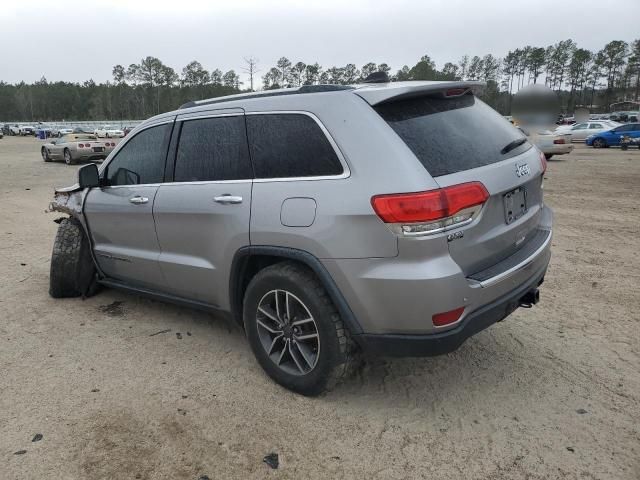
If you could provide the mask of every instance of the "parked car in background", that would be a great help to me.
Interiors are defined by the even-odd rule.
[[[41,148],[41,155],[44,161],[47,162],[58,160],[64,160],[66,164],[70,165],[81,161],[104,160],[117,144],[113,141],[108,141],[99,140],[95,135],[81,133],[83,134],[69,134],[45,144]]]
[[[610,115],[610,119],[616,121],[620,123],[633,123],[638,121],[638,117],[639,113],[638,111],[621,111],[619,112],[614,112]]]
[[[4,136],[4,133],[0,128],[0,138],[1,140]]]
[[[572,140],[574,142],[584,142],[587,137],[593,134],[596,134],[616,127],[620,125],[618,123],[605,120],[600,121],[594,121],[584,122],[572,125],[563,125],[556,128],[554,132],[558,134],[571,134]]]
[[[13,136],[21,135],[20,134],[20,126],[16,124],[15,125],[11,125],[9,128],[9,134]]]
[[[94,131],[96,130],[88,126],[77,126],[73,128],[71,133],[78,134],[86,134],[95,135]]]
[[[629,123],[604,131],[594,134],[586,138],[585,142],[588,146],[592,146],[595,148],[604,148],[612,146],[620,146],[621,140],[624,136],[632,138],[640,138],[640,123]]]
[[[5,135],[10,135],[10,124],[3,124],[1,128],[2,133]]]
[[[522,127],[518,127],[529,139],[531,143],[537,146],[544,155],[547,160],[551,158],[555,155],[562,155],[571,153],[574,147],[572,144],[572,136],[568,133],[555,133],[548,130],[543,130],[531,131]]]
[[[559,125],[570,125],[575,123],[575,118],[572,116],[561,116],[556,124]]]
[[[22,137],[23,136],[35,135],[35,127],[34,127],[30,125],[21,125],[19,128],[19,133]]]
[[[111,125],[104,125],[94,130],[94,134],[98,137],[115,138],[120,138],[124,137],[124,133],[121,129]]]
[[[136,127],[131,126],[127,126],[123,128],[123,135],[126,136]]]

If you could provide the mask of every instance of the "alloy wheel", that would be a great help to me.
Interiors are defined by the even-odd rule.
[[[289,291],[278,289],[267,292],[259,302],[256,314],[257,330],[260,342],[270,360],[285,372],[294,375],[305,375],[312,371],[317,364],[320,352],[320,339],[318,330],[315,320],[306,306],[301,300]]]

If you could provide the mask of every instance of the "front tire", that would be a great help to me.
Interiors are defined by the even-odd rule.
[[[50,273],[50,285],[49,292],[52,297],[57,298],[84,296],[92,296],[96,291],[95,276],[96,272],[91,255],[89,242],[79,221],[73,218],[65,218],[60,222],[54,243],[51,260]]]
[[[51,162],[51,159],[47,150],[43,147],[41,150],[41,154],[44,161],[47,162]]]
[[[313,273],[301,265],[289,262],[284,262],[263,269],[252,279],[247,288],[243,304],[243,315],[245,331],[253,352],[261,366],[272,379],[289,390],[308,396],[318,395],[331,388],[348,373],[354,348],[337,310],[323,287]]]
[[[600,138],[597,138],[593,140],[592,145],[595,148],[603,148],[607,147],[607,143],[604,139]]]

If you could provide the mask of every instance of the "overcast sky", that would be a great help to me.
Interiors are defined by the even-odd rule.
[[[463,54],[482,55],[489,53],[502,57],[507,51],[524,45],[545,46],[570,37],[584,48],[597,51],[609,40],[620,39],[629,42],[640,36],[640,0],[617,0],[613,3],[598,1],[539,0],[535,1],[503,0],[390,0],[386,1],[362,0],[230,0],[226,2],[191,0],[162,1],[158,0],[43,0],[17,1],[3,0],[0,4],[0,80],[11,82],[38,80],[43,75],[49,80],[83,81],[92,78],[97,82],[111,80],[112,65],[136,63],[148,55],[157,57],[180,73],[184,65],[195,58],[207,69],[235,70],[241,74],[245,56],[257,56],[262,75],[283,55],[293,61],[318,62],[324,67],[354,63],[359,67],[366,62],[386,62],[395,70],[406,64],[411,66],[424,54],[430,55],[440,69],[446,61],[458,61]]]

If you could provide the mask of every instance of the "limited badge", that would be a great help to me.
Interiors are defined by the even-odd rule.
[[[451,233],[450,232],[447,236],[447,241],[450,242],[457,239],[462,238],[463,238],[464,234],[464,231],[460,230],[462,231],[458,231]]]

